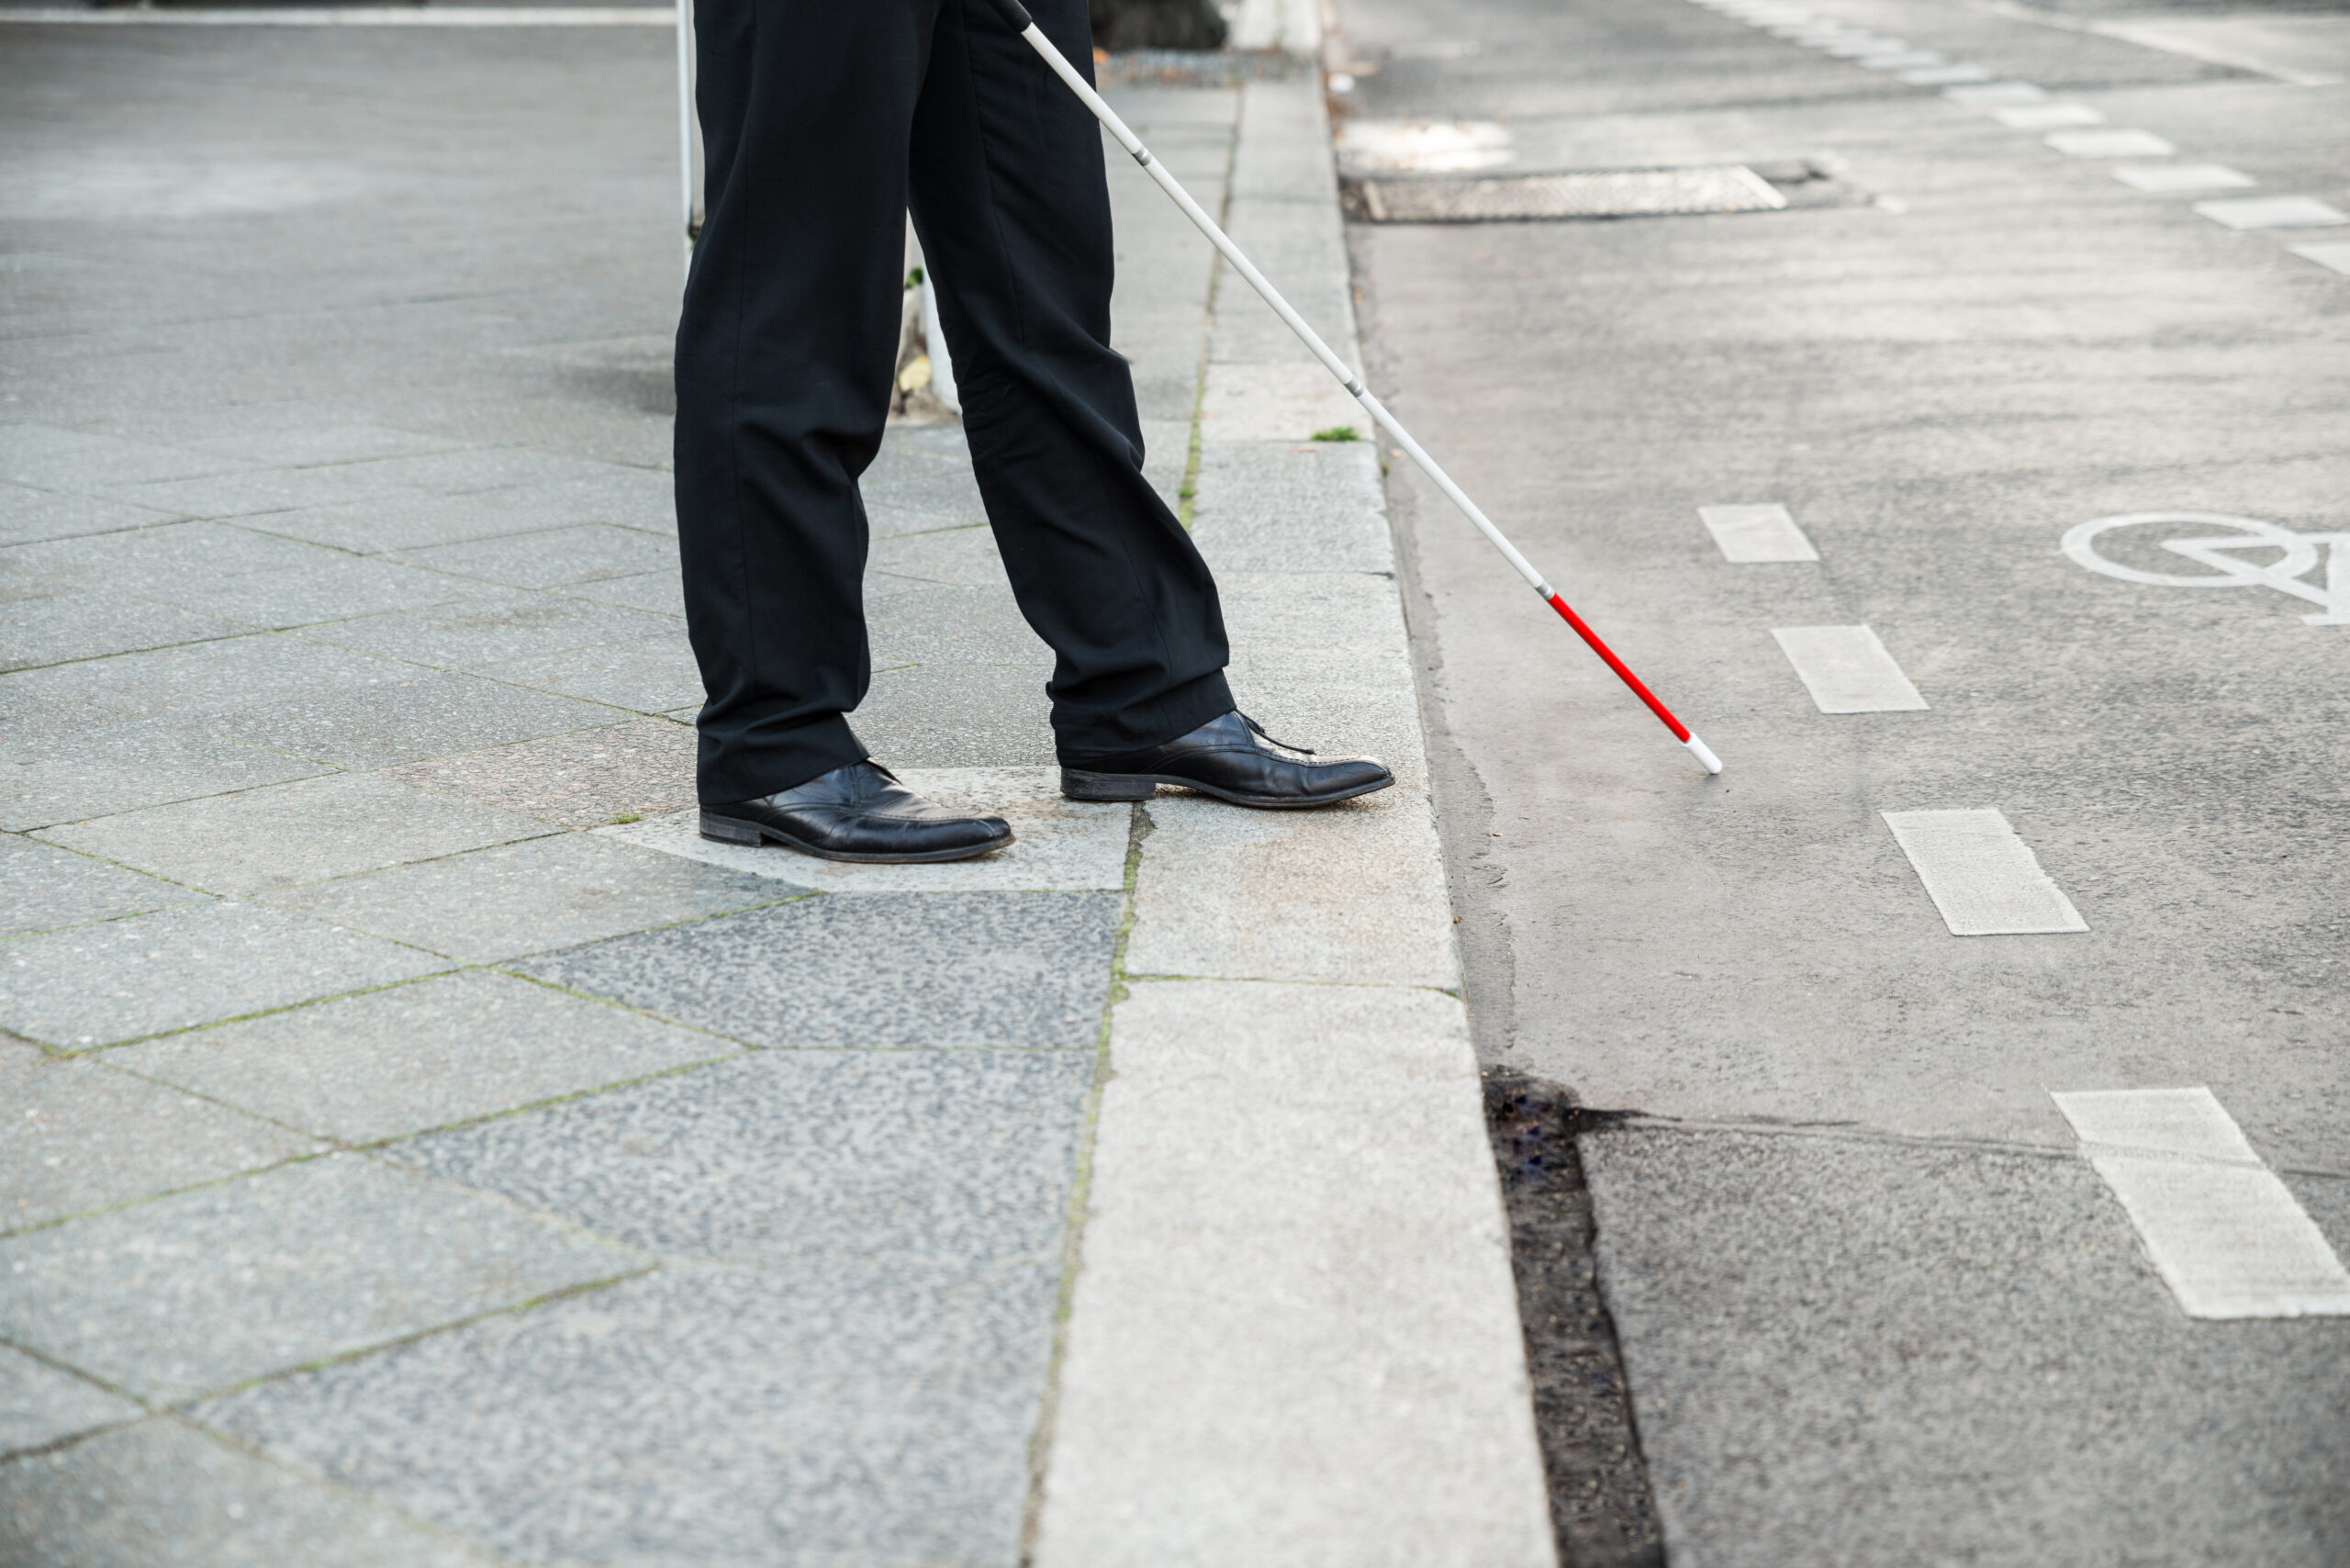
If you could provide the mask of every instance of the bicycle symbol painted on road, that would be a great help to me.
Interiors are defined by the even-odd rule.
[[[2317,604],[2322,612],[2300,617],[2309,625],[2350,625],[2350,532],[2299,532],[2257,519],[2197,512],[2148,512],[2110,516],[2084,522],[2068,530],[2062,539],[2062,552],[2081,566],[2118,578],[2150,585],[2186,588],[2267,588]],[[2210,569],[2195,574],[2155,572],[2122,564],[2098,553],[2098,540],[2111,530],[2159,526],[2174,536],[2159,539],[2160,547]],[[2301,579],[2320,564],[2321,553],[2325,560],[2322,587]],[[2279,553],[2274,560],[2260,560],[2247,553]]]

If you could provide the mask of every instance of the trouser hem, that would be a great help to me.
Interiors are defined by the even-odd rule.
[[[1080,767],[1169,742],[1235,709],[1236,705],[1224,673],[1216,669],[1151,702],[1147,716],[1130,714],[1123,716],[1118,728],[1130,738],[1111,745],[1089,746],[1074,740],[1058,742],[1056,751],[1060,766]]]
[[[795,788],[834,769],[867,759],[869,753],[841,714],[830,714],[772,735],[721,741],[705,727],[701,732],[698,787],[698,801],[704,806],[732,805]]]

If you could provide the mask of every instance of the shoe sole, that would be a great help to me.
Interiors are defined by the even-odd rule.
[[[759,823],[715,816],[704,812],[699,818],[699,836],[707,840],[738,846],[759,846],[771,842],[816,858],[858,864],[919,864],[940,863],[976,858],[1004,847],[1015,841],[1009,832],[1002,839],[980,846],[920,853],[880,854],[837,851],[811,846],[780,831]]]
[[[1132,801],[1150,799],[1160,783],[1203,792],[1231,803],[1255,809],[1281,810],[1317,809],[1388,788],[1395,781],[1391,777],[1339,792],[1305,799],[1259,796],[1233,790],[1190,778],[1168,775],[1102,775],[1062,768],[1062,794],[1071,800],[1093,801]]]

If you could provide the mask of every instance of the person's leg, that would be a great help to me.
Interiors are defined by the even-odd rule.
[[[911,143],[911,202],[952,356],[974,465],[1011,583],[1025,619],[1058,655],[1050,689],[1058,750],[1066,763],[1120,754],[1180,736],[1234,707],[1222,671],[1229,656],[1214,581],[1186,532],[1143,476],[1139,424],[1128,364],[1108,346],[1113,257],[1101,134],[1087,110],[982,0],[941,0]],[[1073,62],[1091,62],[1085,0],[1030,0],[1034,17]]]
[[[885,422],[900,315],[908,147],[938,0],[699,0],[699,108],[707,149],[707,213],[684,302],[677,353],[676,487],[688,626],[709,699],[700,717],[699,798],[706,805],[743,801],[794,787],[867,756],[842,715],[864,699],[870,674],[861,591],[868,532],[856,481],[877,452]]]

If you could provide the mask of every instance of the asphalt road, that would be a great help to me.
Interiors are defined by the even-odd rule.
[[[1404,462],[1391,454],[1481,1053],[1633,1119],[1584,1138],[1601,1262],[1667,1546],[1677,1564],[1970,1562],[2336,1564],[2350,1560],[2350,1316],[2193,1318],[2143,1236],[2053,1095],[2205,1088],[2337,1252],[2350,1253],[2350,929],[2339,878],[2350,806],[2350,626],[2304,623],[2328,608],[2266,578],[2214,592],[2097,572],[2059,549],[2068,529],[2119,513],[2210,512],[2317,536],[2344,529],[2350,279],[2291,247],[2350,242],[2350,227],[2239,230],[2195,211],[2197,202],[2295,196],[2350,208],[2350,17],[2301,7],[2234,15],[2073,4],[2059,16],[1916,0],[1828,0],[1814,8],[2095,112],[2030,126],[1680,0],[1344,0],[1334,62],[1354,76],[1341,141],[1365,167],[1398,149],[1469,149],[1494,174],[1736,162],[1823,171],[1784,212],[1351,230],[1372,385],[1729,765],[1707,779]],[[1957,936],[1882,813],[1998,812],[2086,930]],[[1822,712],[1773,631],[1866,625],[1925,701],[1907,711]],[[2291,564],[2322,599],[2330,540],[2165,553],[2162,539],[2242,537],[2241,525],[2203,523],[2108,532],[2105,554],[2142,577]],[[1818,561],[1735,564],[1699,520],[1703,506],[1784,505]],[[2149,130],[2175,152],[2074,157],[2043,139],[2076,129]],[[2254,183],[2185,192],[2134,189],[2114,171],[2210,163]],[[2260,1222],[2224,1204],[2169,1260],[2211,1262]]]

